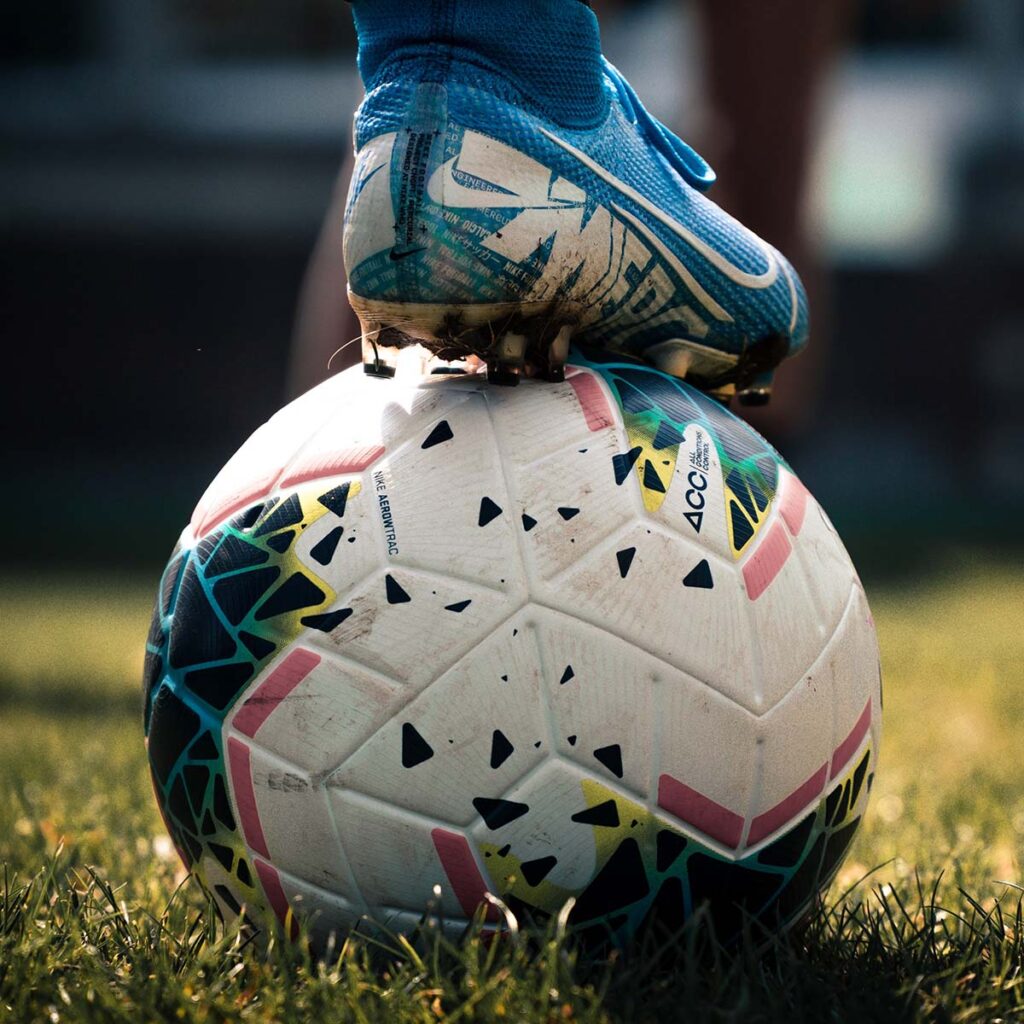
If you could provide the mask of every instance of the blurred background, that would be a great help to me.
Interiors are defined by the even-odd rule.
[[[2,408],[8,500],[3,503],[3,568],[84,567],[156,575],[204,486],[241,441],[282,403],[288,392],[289,345],[299,292],[350,137],[351,113],[360,96],[350,10],[338,0],[53,0],[9,10],[0,40],[0,288],[6,392]],[[864,0],[855,7],[816,119],[807,216],[824,274],[820,381],[811,416],[787,436],[782,450],[829,511],[859,563],[882,571],[918,571],[934,564],[936,547],[985,546],[1002,557],[1021,548],[1016,528],[1024,507],[1024,9],[1019,0]],[[604,47],[656,113],[691,138],[701,116],[700,41],[693,12],[677,0],[651,1],[603,15]]]

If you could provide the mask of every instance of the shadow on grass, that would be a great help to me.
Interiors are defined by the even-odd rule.
[[[705,916],[699,914],[671,938],[650,932],[627,952],[598,956],[582,949],[560,920],[497,937],[479,917],[461,937],[452,940],[429,918],[408,938],[378,931],[329,940],[318,956],[304,928],[293,942],[271,933],[253,937],[218,922],[212,905],[190,884],[156,912],[128,902],[124,893],[91,868],[74,866],[60,853],[29,879],[16,879],[0,868],[0,1003],[25,1019],[45,1019],[47,1006],[62,1005],[61,1020],[152,1018],[186,1018],[199,998],[211,1019],[259,1021],[358,1020],[367,1024],[439,1020],[581,1022],[625,1024],[671,1021],[762,1022],[1016,1020],[1021,1008],[1021,911],[1019,893],[987,908],[959,889],[940,898],[940,884],[875,887],[860,901],[845,900],[818,915],[805,929],[763,942],[747,937],[731,950],[716,943]]]

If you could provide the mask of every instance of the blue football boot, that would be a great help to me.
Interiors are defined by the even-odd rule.
[[[496,382],[515,383],[523,371],[560,379],[571,339],[615,355],[639,358],[724,398],[734,394],[751,403],[767,401],[773,368],[806,345],[809,312],[801,283],[785,258],[705,197],[715,174],[701,157],[648,113],[621,74],[602,57],[597,20],[583,0],[355,0],[353,7],[359,42],[359,67],[367,92],[355,120],[356,164],[345,214],[344,251],[351,302],[362,324],[365,365],[370,373],[392,374],[397,350],[419,342],[441,360],[481,359]]]

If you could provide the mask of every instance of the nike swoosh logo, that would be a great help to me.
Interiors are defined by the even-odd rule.
[[[355,184],[353,188],[353,199],[357,199],[363,190],[374,176],[387,165],[386,162],[382,162],[365,174],[362,179]]]
[[[583,193],[568,182],[560,181],[567,193],[562,196],[549,194],[550,182],[550,170],[525,154],[476,133],[467,132],[460,154],[444,162],[430,177],[427,188],[428,195],[433,202],[449,208],[476,209],[489,208],[562,210],[581,206],[585,200]],[[495,189],[474,188],[462,183],[455,175],[460,159],[479,171],[480,165],[500,159],[503,154],[510,161],[516,160],[529,166],[525,173],[512,176],[521,190],[514,191],[496,182],[489,182],[476,174],[472,175],[485,184],[493,184]],[[479,149],[481,141],[502,149],[488,159]]]
[[[458,158],[453,157],[440,166],[429,179],[427,192],[431,200],[437,204],[452,208],[478,209],[483,208],[523,208],[524,202],[518,195],[512,193],[470,188],[459,182],[453,174]]]
[[[399,251],[395,248],[392,248],[389,254],[391,261],[399,261],[409,256],[425,251],[427,247],[423,246],[412,250]]]
[[[778,278],[780,267],[776,254],[761,239],[749,232],[750,237],[760,246],[768,267],[762,274],[751,274],[738,267],[690,230],[660,209],[635,189],[612,174],[581,150],[541,127],[540,132],[551,141],[574,157],[597,176],[649,213],[679,238],[695,250],[732,282],[750,289],[764,289],[772,286]]]

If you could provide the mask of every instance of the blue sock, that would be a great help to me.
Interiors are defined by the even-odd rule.
[[[513,84],[523,97],[555,122],[567,127],[592,126],[604,116],[607,102],[602,89],[601,47],[597,18],[587,4],[578,0],[354,0],[353,9],[359,44],[358,62],[362,79],[368,90],[378,84],[377,78],[400,49],[412,49],[424,57],[417,70],[420,80],[443,82],[453,61],[488,64]]]

